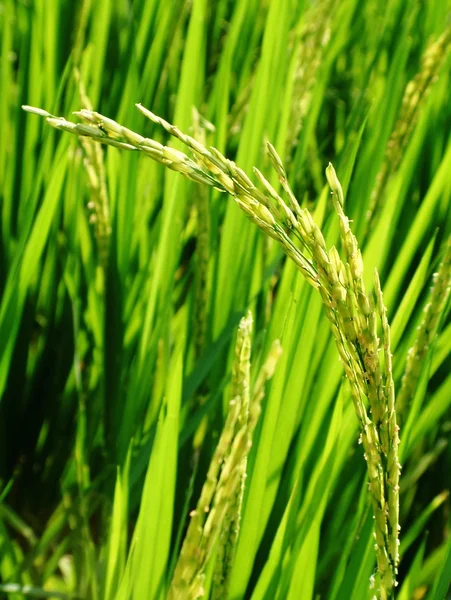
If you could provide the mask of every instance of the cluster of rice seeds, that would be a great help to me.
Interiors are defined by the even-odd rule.
[[[291,210],[260,173],[256,170],[266,188],[264,193],[256,187],[245,173],[234,162],[227,159],[215,148],[208,149],[190,136],[183,134],[180,130],[138,104],[138,109],[147,117],[164,128],[167,132],[187,145],[196,157],[196,161],[190,158],[184,153],[145,137],[96,112],[83,109],[74,114],[88,123],[73,123],[61,117],[56,117],[41,109],[25,106],[24,110],[46,117],[47,122],[54,128],[81,136],[88,137],[98,142],[127,150],[140,151],[169,168],[196,182],[211,186],[220,191],[230,193],[240,207],[254,223],[268,235],[278,241],[314,287],[318,287],[317,274],[310,260],[304,256],[290,238],[286,230],[296,230],[295,234],[299,237],[296,220]],[[312,218],[309,212],[296,206],[300,220],[306,220],[305,227],[310,230]]]
[[[299,140],[303,122],[310,108],[315,83],[325,50],[330,40],[332,16],[336,5],[336,0],[327,0],[327,1],[312,5],[299,34],[300,42],[296,49],[296,65],[294,75],[293,96],[290,118],[290,134],[287,140],[285,154],[287,161],[293,157],[293,153]]]
[[[87,207],[91,212],[90,219],[90,223],[94,225],[95,234],[98,248],[100,265],[106,270],[108,263],[111,230],[110,213],[110,205],[107,187],[103,152],[102,147],[89,137],[80,137],[80,142],[84,152],[85,157],[83,163],[87,176],[87,180],[91,193],[91,197]],[[87,110],[92,110],[92,105],[88,97],[78,69],[74,69],[74,76],[77,84],[82,105]]]
[[[351,389],[353,401],[361,429],[361,438],[367,463],[375,520],[376,554],[380,584],[379,598],[388,598],[396,584],[399,538],[398,514],[399,494],[398,432],[394,407],[388,327],[380,292],[376,303],[366,293],[363,281],[363,264],[360,250],[343,209],[343,192],[332,165],[325,172],[333,194],[334,205],[339,221],[342,241],[346,257],[344,262],[335,246],[328,251],[324,237],[307,208],[301,208],[290,187],[283,163],[272,145],[267,145],[270,158],[288,200],[283,199],[258,169],[253,168],[262,189],[257,188],[244,171],[214,148],[208,148],[143,107],[136,105],[142,113],[188,147],[196,159],[191,159],[184,153],[142,136],[95,112],[84,110],[75,113],[89,124],[74,124],[40,110],[26,107],[30,111],[45,116],[51,126],[80,135],[89,136],[99,142],[142,151],[155,160],[193,180],[229,193],[244,212],[265,233],[280,243],[285,253],[293,260],[307,280],[320,293]],[[238,417],[232,404],[229,417],[234,423],[226,425],[225,436],[234,427]],[[382,344],[377,335],[378,316],[382,323]],[[370,405],[371,419],[366,409],[366,398]],[[257,409],[251,405],[249,422],[252,422],[252,411]]]
[[[383,373],[383,386],[384,410],[379,429],[380,435],[380,442],[382,450],[385,481],[387,493],[387,503],[388,507],[385,511],[386,516],[388,511],[388,547],[394,573],[396,575],[399,558],[399,483],[401,467],[399,461],[398,449],[399,445],[399,429],[395,404],[395,391],[393,377],[390,332],[386,309],[383,300],[383,296],[378,274],[375,270],[375,287],[378,313],[380,317],[382,327],[381,338],[382,343],[380,349],[384,356]],[[392,579],[387,589],[391,589],[390,584],[394,584]]]
[[[451,237],[446,240],[443,256],[438,269],[434,276],[429,299],[424,308],[423,317],[418,328],[414,344],[409,350],[400,390],[397,396],[397,412],[403,417],[411,403],[415,394],[426,355],[437,333],[441,318],[446,307],[451,291]]]
[[[451,44],[451,26],[448,26],[438,39],[430,43],[426,49],[422,58],[420,70],[407,85],[404,94],[400,111],[400,115],[396,123],[392,134],[387,144],[384,160],[377,176],[376,183],[371,195],[370,202],[366,217],[368,229],[371,222],[376,218],[381,209],[384,196],[384,190],[391,175],[398,170],[402,158],[419,116],[420,110],[424,100],[437,78],[441,68],[447,57]]]
[[[197,172],[190,169],[190,159],[185,155],[179,157],[187,167],[178,169],[191,179],[211,185],[220,191],[228,192],[240,207],[254,223],[268,235],[280,243],[286,252],[295,262],[313,286],[318,288],[317,274],[311,261],[302,254],[286,232],[293,231],[300,239],[299,225],[293,211],[297,213],[301,220],[306,220],[306,229],[310,227],[309,223],[312,219],[310,212],[300,208],[290,189],[290,206],[288,206],[261,173],[254,167],[254,172],[263,186],[265,191],[258,189],[245,172],[232,161],[223,156],[218,150],[212,147],[208,149],[189,136],[184,134],[180,130],[138,104],[138,109],[154,122],[162,126],[169,133],[187,145],[196,157]],[[268,149],[272,158],[281,164],[280,158],[274,159],[275,149],[268,143]],[[285,185],[288,186],[285,173]]]
[[[230,500],[229,509],[225,515],[220,537],[214,575],[214,580],[212,592],[212,598],[227,598],[227,590],[231,572],[238,538],[240,523],[245,480],[247,469],[247,455],[242,461],[239,467],[240,472],[239,483]],[[251,335],[252,318],[250,312],[246,319],[242,320],[239,328],[232,374],[231,391],[231,399],[239,398],[240,404],[240,410],[237,420],[237,431],[248,425],[249,417],[250,389],[249,391],[250,379]]]
[[[367,294],[363,280],[363,264],[360,250],[343,209],[344,202],[342,189],[333,167],[329,165],[325,172],[332,192],[334,206],[339,219],[340,232],[345,254],[345,262],[341,261],[337,250],[333,247],[329,253],[329,262],[321,266],[327,273],[330,288],[325,287],[322,295],[346,374],[350,384],[356,412],[361,426],[361,438],[367,464],[375,516],[376,553],[380,580],[380,598],[389,597],[396,582],[396,576],[399,559],[399,479],[400,467],[398,457],[399,438],[395,407],[390,345],[390,332],[377,271],[375,275],[376,303]],[[382,336],[379,340],[377,328],[379,318],[382,326]],[[365,408],[365,398],[369,403],[371,419]]]
[[[226,421],[208,471],[206,479],[196,509],[192,511],[188,529],[174,573],[168,594],[168,600],[197,598],[204,595],[205,570],[212,553],[218,542],[217,568],[214,574],[212,594],[213,598],[224,598],[227,591],[239,532],[242,501],[248,454],[252,444],[252,437],[261,410],[260,406],[266,381],[272,377],[281,351],[277,341],[274,345],[269,356],[258,377],[252,396],[250,394],[250,361],[251,349],[252,317],[250,313],[240,321],[235,350],[229,411]]]

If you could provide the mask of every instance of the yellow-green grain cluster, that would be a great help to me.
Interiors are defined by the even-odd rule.
[[[400,390],[397,396],[397,410],[403,416],[414,397],[421,374],[424,361],[435,337],[445,308],[451,293],[451,237],[446,240],[443,256],[437,271],[434,275],[429,298],[424,308],[423,317],[418,328],[414,343],[408,352],[407,359]]]
[[[363,264],[360,249],[345,214],[342,187],[331,164],[325,172],[333,195],[333,203],[339,222],[344,259],[335,247],[328,249],[322,232],[307,209],[301,207],[290,187],[283,163],[272,145],[267,145],[270,158],[286,196],[286,202],[258,169],[253,168],[260,185],[256,186],[245,172],[214,148],[208,148],[141,106],[137,105],[142,113],[188,147],[195,157],[194,161],[184,153],[142,136],[95,112],[85,110],[75,113],[88,124],[75,124],[35,109],[30,109],[47,117],[49,124],[57,128],[130,150],[138,150],[190,179],[229,193],[244,212],[260,229],[277,241],[313,287],[318,290],[325,308],[349,384],[361,431],[361,439],[366,459],[374,514],[379,597],[383,600],[390,598],[396,583],[399,537],[399,494],[398,429],[395,412],[389,329],[378,278],[376,273],[376,299],[366,291],[363,279]],[[227,508],[237,502],[236,492],[243,474],[236,467],[244,458],[243,449],[249,446],[249,434],[257,420],[252,414],[261,410],[255,400],[251,403],[248,428],[244,426],[235,434],[235,429],[242,418],[242,407],[232,397],[228,419],[198,509],[194,513],[186,543],[174,578],[173,589],[178,589],[183,584],[188,589],[201,589],[199,562],[194,551],[204,539],[203,557],[211,551],[211,530],[214,525],[219,533],[218,518],[222,526]],[[217,510],[210,512],[204,524],[205,508],[210,506],[213,493]],[[224,465],[218,480],[219,466],[223,460]],[[232,447],[226,460],[227,446]],[[379,326],[382,330],[381,338],[378,334]],[[233,466],[233,478],[229,473]]]
[[[110,205],[106,180],[103,151],[101,146],[95,142],[92,138],[85,136],[80,136],[80,141],[85,154],[84,165],[87,175],[87,180],[91,193],[91,198],[88,204],[88,209],[91,211],[90,222],[94,226],[99,255],[99,260],[102,267],[106,269],[108,265],[110,237],[111,233],[110,211],[109,207]],[[75,70],[75,77],[78,84],[81,102],[86,110],[92,110],[92,105],[86,93],[85,88],[79,74],[78,70]]]
[[[196,509],[191,512],[189,526],[174,573],[168,594],[170,600],[188,600],[202,597],[204,593],[205,569],[214,549],[217,548],[217,565],[214,575],[212,592],[213,598],[225,598],[227,591],[239,530],[242,500],[246,473],[247,459],[252,443],[253,434],[261,410],[260,406],[264,391],[264,383],[272,377],[281,350],[278,342],[275,343],[259,376],[251,398],[250,389],[250,369],[252,317],[250,313],[240,321],[236,344],[228,415],[208,471]]]
[[[376,553],[380,580],[380,598],[389,598],[396,583],[396,576],[399,559],[399,478],[400,468],[398,456],[399,439],[395,408],[390,343],[390,333],[377,272],[375,276],[376,302],[367,294],[363,280],[363,261],[356,239],[350,228],[348,219],[343,210],[344,201],[342,189],[332,165],[325,172],[333,195],[334,204],[339,220],[341,238],[345,254],[345,262],[341,261],[337,251],[332,247],[330,254],[329,278],[332,286],[322,294],[340,355],[350,384],[356,412],[360,422],[362,443],[367,464],[375,518]],[[382,326],[382,337],[378,338],[378,319]],[[366,408],[367,400],[371,411],[369,415]]]
[[[366,217],[369,223],[376,218],[385,200],[384,193],[387,183],[391,175],[397,171],[416,124],[418,120],[421,108],[428,93],[436,80],[449,51],[451,42],[451,26],[448,26],[437,40],[432,41],[426,49],[422,58],[420,70],[406,86],[398,119],[386,147],[384,160],[377,176],[375,186],[372,192]]]
[[[294,149],[298,143],[304,120],[310,109],[315,84],[325,50],[329,42],[331,34],[331,21],[337,0],[327,0],[324,2],[313,4],[305,18],[298,28],[300,41],[296,49],[296,63],[294,75],[293,96],[290,118],[290,130],[286,145],[286,153],[287,161],[291,157]]]
[[[214,574],[214,582],[211,596],[218,599],[227,597],[227,589],[232,568],[239,531],[243,496],[247,467],[247,455],[242,461],[239,467],[240,474],[238,484],[230,500],[229,508],[224,517],[223,525],[221,530]],[[241,404],[236,425],[238,431],[247,426],[249,419],[251,339],[252,318],[250,312],[246,319],[242,319],[238,332],[233,368],[231,388],[231,397],[236,399]]]

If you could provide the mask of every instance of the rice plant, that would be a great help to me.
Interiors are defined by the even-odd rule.
[[[449,499],[451,364],[450,110],[448,99],[450,52],[449,2],[298,2],[291,0],[229,2],[129,0],[123,3],[3,0],[0,4],[2,134],[0,138],[1,251],[0,256],[0,457],[0,595],[5,598],[170,599],[447,599],[451,582]]]

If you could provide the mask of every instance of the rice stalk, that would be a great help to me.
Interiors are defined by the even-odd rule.
[[[402,377],[400,390],[397,396],[397,410],[401,417],[404,417],[414,397],[421,374],[423,365],[428,352],[437,334],[441,319],[451,293],[451,236],[446,242],[443,256],[437,271],[433,276],[433,281],[428,300],[423,310],[423,316],[417,331],[414,343],[408,352],[404,373]]]
[[[239,482],[230,501],[229,509],[225,515],[220,535],[216,560],[212,593],[212,599],[226,598],[239,533],[242,505],[247,467],[247,456],[241,461]],[[242,320],[239,327],[233,367],[231,387],[231,398],[240,398],[241,405],[237,420],[237,430],[247,427],[249,419],[250,366],[251,350],[252,317],[249,311],[247,318]]]
[[[285,155],[289,164],[290,158],[292,158],[299,141],[299,136],[305,119],[310,109],[314,88],[325,51],[331,37],[331,27],[333,12],[336,4],[336,0],[330,0],[311,5],[310,10],[300,28],[300,32],[295,34],[301,39],[296,49],[296,64],[294,76],[293,94],[290,118],[290,129],[286,144]]]
[[[95,142],[92,138],[81,136],[79,139],[84,151],[85,157],[83,163],[87,176],[87,180],[91,193],[91,198],[88,204],[88,209],[92,212],[89,221],[94,227],[99,255],[99,263],[105,271],[108,266],[111,229],[110,211],[109,208],[110,204],[107,186],[103,151],[101,146]],[[81,102],[85,110],[92,110],[92,105],[88,97],[78,69],[74,69],[74,75],[78,85]]]
[[[83,50],[85,43],[86,32],[89,19],[89,15],[92,9],[92,0],[82,0],[78,8],[77,23],[73,52],[73,61],[76,66],[80,65]]]
[[[332,323],[332,328],[349,382],[361,428],[361,439],[367,463],[375,521],[376,556],[380,581],[379,594],[382,599],[391,597],[396,583],[396,577],[399,560],[399,482],[400,466],[398,456],[399,439],[395,408],[390,345],[390,331],[383,302],[378,274],[375,272],[376,306],[371,297],[367,294],[363,280],[363,261],[356,239],[349,226],[349,221],[343,210],[344,201],[342,188],[331,164],[325,171],[332,191],[335,209],[339,218],[340,232],[346,256],[346,264],[341,263],[335,251],[334,260],[343,285],[346,291],[343,295],[336,294],[336,324]],[[382,324],[382,344],[377,334],[378,317]],[[371,419],[366,411],[365,398],[370,403]],[[380,357],[383,352],[384,364]]]
[[[367,231],[376,220],[385,202],[385,189],[390,178],[398,169],[419,117],[424,101],[438,77],[440,70],[448,55],[451,45],[451,26],[448,26],[439,37],[428,45],[422,57],[420,70],[406,86],[400,110],[400,114],[386,147],[384,159],[377,176],[375,185],[371,194],[369,206],[366,215]]]
[[[231,136],[239,134],[243,127],[243,123],[248,112],[249,105],[252,92],[255,82],[255,72],[250,75],[246,84],[239,93],[237,98],[228,115],[228,125],[229,131]]]
[[[197,359],[201,356],[205,348],[207,336],[207,328],[209,297],[209,292],[208,271],[210,256],[210,217],[208,197],[208,189],[201,186],[197,186],[194,196],[195,202],[197,233],[195,256],[196,265],[195,274],[194,299],[195,308],[194,311],[194,337],[195,355]],[[211,130],[212,126],[201,117],[197,110],[193,109],[193,124],[194,138],[204,145],[206,140],[206,128]]]
[[[320,294],[351,389],[351,395],[360,426],[375,520],[376,555],[379,580],[378,597],[384,600],[392,597],[397,575],[399,535],[398,529],[399,493],[398,485],[400,465],[397,458],[398,430],[394,408],[394,393],[390,359],[389,331],[378,280],[376,301],[366,292],[363,280],[363,263],[361,253],[344,211],[344,200],[341,185],[331,164],[326,173],[339,223],[345,258],[344,262],[335,246],[328,251],[323,234],[306,208],[301,208],[290,187],[283,163],[270,143],[267,147],[271,160],[287,198],[286,203],[258,169],[253,168],[261,188],[256,187],[245,172],[214,148],[208,148],[142,106],[136,105],[142,113],[188,147],[195,157],[194,161],[184,153],[144,137],[93,111],[82,110],[75,114],[87,123],[76,124],[50,115],[41,109],[25,108],[46,117],[51,126],[125,149],[142,151],[157,161],[193,180],[229,193],[238,205],[257,226],[281,245],[284,251],[295,263],[306,279]],[[234,428],[239,413],[231,404],[229,430]],[[382,343],[377,334],[378,318],[382,321]],[[228,487],[227,505],[232,496]],[[198,534],[203,528],[197,523]]]
[[[377,308],[382,327],[381,338],[384,358],[383,373],[384,413],[380,428],[380,437],[384,460],[384,470],[388,492],[388,522],[390,555],[396,568],[399,562],[399,489],[400,467],[398,450],[399,446],[399,427],[397,423],[397,413],[395,405],[395,391],[393,377],[390,331],[387,315],[387,311],[383,301],[383,295],[378,273],[376,269],[375,274],[375,286],[377,301]]]
[[[196,219],[196,230],[195,265],[193,327],[194,355],[196,360],[200,359],[205,349],[207,340],[207,333],[209,298],[209,280],[210,242],[210,225],[209,190],[204,186],[196,186],[194,197],[194,208]],[[194,107],[192,111],[193,123],[193,132],[194,138],[204,145],[206,141],[206,130],[214,131],[214,127],[200,115]],[[202,446],[207,430],[209,416],[205,415],[198,428],[193,441],[193,446],[196,451],[194,457],[196,463],[199,457],[199,450]],[[198,397],[193,397],[193,403],[199,405],[205,404],[205,395],[200,393]]]
[[[235,350],[231,395],[227,418],[208,471],[196,509],[191,512],[189,525],[168,593],[168,600],[186,600],[202,597],[205,593],[204,587],[205,569],[219,540],[219,562],[214,579],[214,598],[223,597],[227,588],[235,551],[239,530],[243,489],[246,473],[247,457],[251,447],[253,434],[260,412],[260,405],[264,391],[264,383],[272,377],[281,350],[279,343],[275,342],[256,384],[251,401],[249,396],[252,317],[250,313],[240,321]]]

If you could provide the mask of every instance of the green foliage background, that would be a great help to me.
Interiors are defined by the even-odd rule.
[[[215,127],[204,129],[205,139],[250,174],[255,164],[276,185],[263,144],[270,139],[284,160],[294,192],[322,226],[329,247],[339,240],[323,169],[332,161],[345,189],[346,209],[362,249],[369,288],[375,266],[379,270],[392,331],[393,365],[397,389],[451,228],[451,126],[449,40],[436,55],[437,70],[410,121],[402,101],[408,82],[425,71],[423,53],[449,26],[449,0],[413,1],[175,0],[84,0],[4,0],[0,4],[0,579],[5,598],[56,597],[158,599],[166,596],[189,516],[197,501],[227,411],[234,344],[239,321],[249,307],[254,315],[252,380],[275,339],[280,339],[284,352],[266,394],[249,461],[239,537],[228,598],[361,600],[373,596],[369,580],[375,568],[373,524],[356,416],[320,299],[278,247],[261,233],[226,195],[187,181],[141,155],[107,148],[104,165],[112,220],[108,267],[103,269],[88,204],[91,196],[78,139],[49,129],[42,120],[20,110],[25,103],[68,117],[83,104],[73,69],[78,68],[93,108],[134,130],[165,143],[168,137],[134,109],[137,101],[186,131],[193,131],[193,106]],[[451,326],[448,301],[439,316],[439,329],[427,351],[418,382],[401,421],[401,563],[396,598],[445,600],[451,580],[451,546],[448,490],[450,485]],[[369,226],[366,218],[378,174],[385,163],[391,170]],[[404,121],[410,128],[403,143],[386,146]],[[207,563],[205,590],[208,596],[216,553]],[[195,292],[200,274],[206,287],[202,296]],[[198,241],[208,231],[207,248]]]

